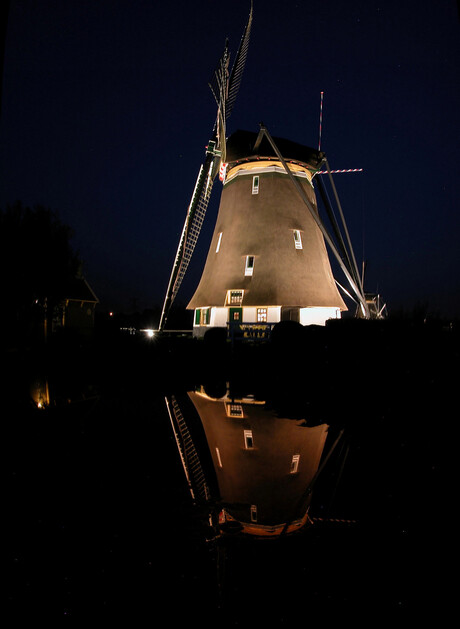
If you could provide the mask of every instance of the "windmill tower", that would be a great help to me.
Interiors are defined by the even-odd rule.
[[[187,213],[169,282],[159,326],[160,331],[165,327],[169,310],[177,294],[196,244],[210,198],[213,182],[218,173],[224,186],[215,228],[201,280],[187,307],[194,310],[193,334],[199,337],[212,327],[228,328],[233,334],[236,329],[244,336],[265,336],[276,323],[283,320],[295,320],[304,325],[315,324],[324,325],[327,320],[339,318],[347,308],[339,293],[330,265],[326,243],[345,275],[352,294],[345,291],[358,305],[363,317],[369,318],[369,310],[330,169],[324,153],[285,139],[273,138],[263,124],[258,132],[237,131],[227,139],[226,124],[236,98],[246,59],[253,14],[252,3],[249,17],[231,73],[229,69],[229,52],[227,43],[210,85],[217,104],[217,117]],[[321,177],[327,173],[337,203],[342,224],[342,232]],[[315,179],[329,220],[332,226],[333,238],[319,213],[314,190]],[[326,171],[319,170],[325,165]]]
[[[216,225],[200,283],[187,308],[194,309],[194,334],[200,336],[211,326],[236,326],[247,335],[262,333],[264,324],[268,328],[282,319],[298,320],[301,324],[324,324],[327,319],[340,317],[341,311],[347,309],[338,291],[331,269],[323,235],[285,169],[286,164],[292,176],[311,205],[314,212],[318,213],[312,179],[322,161],[323,155],[316,150],[282,139],[275,139],[276,145],[284,156],[283,164],[262,130],[259,134],[242,131],[235,132],[228,140],[226,152],[227,158],[225,178]]]

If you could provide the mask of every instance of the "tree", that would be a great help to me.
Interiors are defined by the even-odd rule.
[[[3,333],[10,334],[32,324],[36,312],[41,311],[44,322],[51,315],[54,307],[65,295],[65,288],[68,281],[76,275],[81,264],[77,253],[73,251],[70,242],[73,233],[70,227],[62,223],[56,213],[40,205],[31,208],[23,206],[20,201],[0,211],[0,274],[3,297],[2,302]]]

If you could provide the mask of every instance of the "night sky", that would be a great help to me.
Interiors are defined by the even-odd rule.
[[[75,232],[73,243],[84,262],[84,273],[100,300],[102,310],[139,310],[161,306],[192,190],[217,113],[208,82],[228,37],[231,51],[235,54],[249,13],[250,0],[161,2],[150,0],[11,0],[5,45],[0,140],[0,208],[19,200],[28,205],[42,204],[54,210]],[[324,91],[321,149],[326,152],[331,169],[364,168],[361,173],[334,176],[358,260],[368,260],[367,290],[380,292],[390,311],[401,308],[409,310],[422,303],[447,317],[460,316],[460,207],[460,20],[455,0],[326,0],[322,2],[254,0],[254,18],[248,57],[241,88],[227,128],[229,134],[239,128],[257,131],[262,120],[272,135],[318,147],[320,95]],[[178,299],[185,304],[194,291],[205,258],[217,210],[221,184],[217,180],[202,237]]]

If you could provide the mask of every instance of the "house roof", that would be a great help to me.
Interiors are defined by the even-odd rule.
[[[93,291],[84,277],[76,277],[68,282],[66,293],[66,299],[78,301],[94,302],[95,303],[100,302],[96,296]]]

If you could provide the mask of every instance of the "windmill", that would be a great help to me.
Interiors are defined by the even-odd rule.
[[[273,138],[265,125],[261,123],[259,133],[238,131],[226,138],[226,124],[237,95],[247,55],[253,15],[252,1],[250,13],[233,66],[230,72],[228,41],[209,85],[217,103],[217,114],[211,138],[207,146],[205,159],[200,169],[179,242],[159,324],[159,331],[164,329],[170,308],[177,294],[193,253],[204,219],[215,178],[219,174],[224,186],[218,215],[206,262],[200,282],[187,308],[194,310],[194,336],[202,336],[211,327],[227,327],[233,333],[236,328],[245,336],[266,336],[275,324],[281,320],[292,319],[303,324],[324,324],[328,319],[340,317],[347,308],[339,290],[356,303],[359,316],[368,319],[374,317],[375,309],[369,307],[369,299],[365,293],[332,173],[346,171],[332,171],[324,153],[282,138]],[[344,274],[348,289],[336,282],[331,270],[328,249]],[[327,220],[322,218],[316,200],[315,188],[322,200]],[[336,206],[334,211],[323,175],[326,175]]]

